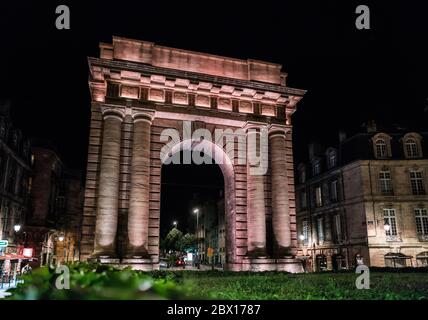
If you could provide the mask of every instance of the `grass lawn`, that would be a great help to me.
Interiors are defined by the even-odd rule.
[[[226,277],[218,273],[199,273],[191,272],[183,274],[182,282],[194,295],[212,299],[276,299],[287,300],[330,299],[334,300],[339,299],[428,299],[428,273],[407,273],[371,272],[370,277],[370,290],[356,289],[355,281],[358,275],[354,273],[295,274],[275,273],[245,274],[234,274],[228,273]]]
[[[370,270],[370,290],[356,289],[355,280],[359,275],[352,272],[342,273],[331,273],[293,274],[273,272],[265,273],[240,273],[216,271],[159,271],[145,272],[133,271],[128,269],[120,270],[107,266],[79,263],[69,265],[69,289],[58,289],[58,274],[55,270],[45,267],[34,270],[32,274],[23,278],[24,283],[12,290],[12,295],[8,298],[17,300],[24,299],[226,299],[239,300],[278,299],[282,300],[337,299],[428,299],[428,270],[405,270],[401,272],[380,270]]]

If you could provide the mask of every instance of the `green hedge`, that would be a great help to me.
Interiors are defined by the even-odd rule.
[[[39,268],[34,270],[31,275],[22,276],[23,283],[18,284],[17,288],[9,290],[12,294],[8,299],[20,300],[67,299],[85,299],[89,300],[96,299],[130,299],[134,300],[145,299],[175,299],[184,298],[188,296],[184,286],[178,286],[172,274],[168,276],[154,273],[153,276],[147,273],[125,269],[120,270],[114,267],[102,265],[81,263],[77,263],[68,265],[70,272],[70,289],[57,289],[56,284],[59,275],[55,271],[57,270],[46,267]]]

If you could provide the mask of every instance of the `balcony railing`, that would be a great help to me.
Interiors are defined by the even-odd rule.
[[[418,235],[419,241],[428,241],[428,234],[420,234]]]
[[[399,235],[386,235],[386,241],[391,242],[401,242],[402,240],[401,236]]]

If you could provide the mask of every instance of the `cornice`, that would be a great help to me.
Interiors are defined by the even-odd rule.
[[[101,58],[88,57],[88,62],[91,67],[97,66],[97,67],[114,69],[118,70],[124,70],[134,72],[138,72],[145,76],[158,75],[167,77],[182,78],[192,81],[196,81],[214,83],[219,85],[232,86],[244,89],[244,88],[257,90],[268,91],[281,94],[282,95],[298,97],[302,98],[307,91],[300,89],[266,83],[215,76],[187,71],[183,71],[148,65],[126,61],[112,60],[101,59]]]

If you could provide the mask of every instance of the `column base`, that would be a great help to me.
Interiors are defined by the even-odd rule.
[[[131,267],[131,269],[136,270],[148,271],[152,270],[156,267],[153,262],[152,259],[142,258],[124,258],[126,259],[122,259],[121,264],[124,265]]]
[[[120,265],[120,259],[107,256],[99,256],[95,257],[92,257],[88,259],[88,262],[104,264],[115,265],[117,266]]]
[[[300,273],[304,272],[302,260],[298,259],[294,257],[285,257],[280,259],[276,259],[264,257],[253,258],[251,257],[245,257],[242,262],[242,266],[240,271],[262,272],[267,271],[280,271],[294,273]]]

